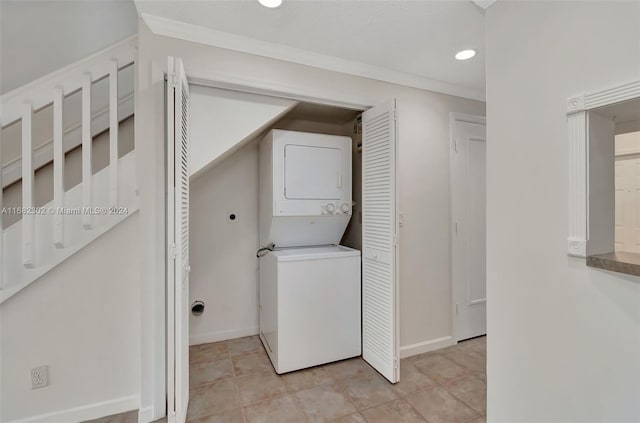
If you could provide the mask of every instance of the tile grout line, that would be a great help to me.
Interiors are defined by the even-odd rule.
[[[454,358],[451,358],[443,354],[442,352],[441,356],[456,364],[465,368],[473,372],[477,372],[477,370],[471,369],[467,366],[460,362],[455,360]],[[464,351],[467,352],[473,352],[474,354],[481,355],[481,354],[475,351]],[[485,369],[485,374],[486,372],[486,367]]]
[[[357,406],[348,392],[347,393],[345,387],[343,384],[344,380],[340,380],[342,381],[337,381],[338,383],[337,389],[344,395],[354,408],[358,414],[360,411]],[[349,415],[350,414],[346,414],[346,415],[338,417],[339,418],[341,418]]]
[[[458,381],[465,378],[472,377],[482,382],[482,380],[476,377],[473,373],[475,371],[464,365],[450,358],[445,356],[444,353],[435,353],[450,361],[466,370],[468,373],[461,376],[453,379],[449,381],[450,383]],[[445,385],[437,381],[432,379],[435,383],[456,399],[462,403],[475,413],[479,415],[472,418],[484,416],[469,404],[461,398],[454,393],[449,390]],[[431,377],[424,372],[423,373],[421,369],[417,368],[418,371],[424,374],[429,377]],[[471,421],[472,419],[467,420]]]
[[[291,396],[297,409],[302,412],[302,414],[307,422],[311,422],[311,419],[306,412],[300,403],[298,397],[292,391]],[[289,389],[288,383],[287,385],[285,381],[285,383]]]
[[[439,387],[459,401],[477,415],[466,421],[469,422],[474,419],[485,416],[477,411],[463,400],[459,398],[444,385],[430,376],[415,365],[414,366],[418,372],[427,377],[435,383],[435,386],[428,387],[424,389],[418,389],[410,395],[413,395],[417,393],[429,391],[435,387]],[[439,352],[433,352],[425,353],[425,355],[433,354],[434,355],[438,355],[459,366],[468,372],[474,372],[474,371],[465,366],[450,359]],[[463,378],[471,376],[483,382],[472,373],[467,373],[459,377],[452,379],[451,382],[459,380]],[[412,406],[408,399],[407,401],[418,413],[422,418],[428,421],[428,419]],[[402,397],[405,401],[409,395]],[[423,354],[420,354],[413,357],[416,357]]]
[[[242,417],[243,423],[247,423],[246,413],[242,404],[242,399],[237,381],[236,369],[233,361],[228,343],[225,341],[224,343],[227,350],[227,355],[228,353],[230,364],[231,362],[232,376],[233,382],[236,393],[238,400],[240,413]]]

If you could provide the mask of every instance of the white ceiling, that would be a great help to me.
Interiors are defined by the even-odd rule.
[[[625,102],[611,105],[596,109],[597,113],[615,119],[615,123],[621,123],[640,120],[640,99],[636,99]]]
[[[257,0],[209,1],[194,1],[184,0],[162,1],[134,0],[141,16],[151,15],[274,44],[357,62],[369,66],[447,83],[484,93],[485,84],[484,11],[470,1],[377,1],[347,0],[335,1],[285,0],[282,6],[276,9],[263,8]],[[455,52],[471,47],[479,52],[474,59],[463,62],[454,59]]]

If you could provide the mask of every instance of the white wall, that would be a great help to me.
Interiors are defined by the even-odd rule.
[[[102,1],[0,1],[0,75],[0,92],[5,93],[85,57],[133,34],[137,31],[137,14],[133,0],[106,0]]]
[[[344,125],[345,134],[352,138],[352,201],[356,203],[352,208],[352,217],[348,225],[342,240],[341,244],[360,250],[362,249],[362,152],[358,147],[362,141],[362,134],[357,132],[354,127],[357,119],[354,120]]]
[[[297,104],[295,101],[194,85],[190,85],[190,128],[191,132],[190,169],[190,174],[195,176],[223,160],[245,144],[241,141],[246,141],[260,132],[265,125],[273,122]]]
[[[577,93],[595,90],[640,77],[640,2],[507,2],[501,1],[487,9],[487,170],[488,405],[488,422],[638,422],[640,418],[640,279],[585,267],[585,259],[567,257],[568,207],[568,149],[566,111],[566,98]]]
[[[192,181],[190,196],[190,263],[192,270],[190,274],[190,303],[200,299],[206,303],[204,315],[190,317],[190,344],[197,344],[258,334],[258,316],[257,311],[258,299],[257,282],[258,262],[256,256],[258,245],[258,143],[254,141],[219,164]],[[232,213],[238,217],[234,221],[229,218]]]
[[[0,327],[1,413],[0,420],[4,422],[50,413],[54,414],[37,421],[44,422],[78,421],[135,409],[139,405],[140,304],[138,252],[139,244],[137,230],[139,219],[137,214],[129,218],[7,301],[0,306]],[[50,386],[31,391],[30,368],[49,364]],[[82,406],[84,410],[69,410]]]
[[[633,154],[640,153],[640,131],[638,132],[632,132],[621,134],[615,135],[615,155],[628,154]]]
[[[165,294],[157,283],[163,276],[164,232],[163,177],[163,130],[162,73],[166,68],[166,56],[173,55],[183,58],[186,71],[191,78],[214,79],[218,78],[255,85],[263,85],[301,92],[308,96],[332,99],[345,102],[375,105],[397,96],[400,110],[400,200],[405,222],[400,234],[401,312],[401,343],[407,353],[437,345],[431,343],[443,338],[446,343],[451,333],[451,292],[449,262],[449,112],[457,112],[484,115],[484,103],[280,61],[155,35],[140,21],[139,44],[137,118],[136,135],[138,156],[141,209],[141,229],[144,306],[143,335],[143,407],[154,406],[161,413],[161,388],[162,357],[153,354],[162,354],[163,341],[162,314]]]

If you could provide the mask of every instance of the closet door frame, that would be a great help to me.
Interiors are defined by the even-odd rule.
[[[233,81],[221,79],[216,79],[217,75],[211,78],[186,74],[189,85],[196,85],[230,90],[247,93],[290,99],[296,101],[301,101],[348,109],[363,112],[387,100],[392,100],[391,98],[373,99],[361,96],[351,93],[343,93],[340,98],[329,98],[310,95],[297,87],[276,85],[278,86],[271,85],[263,81]],[[166,395],[160,396],[160,392],[154,389],[153,398],[153,404],[166,404]],[[167,365],[167,356],[160,358],[161,363],[154,363],[154,369],[159,364],[165,369]],[[163,309],[162,314],[166,312],[164,305],[157,305]],[[395,324],[399,327],[399,319]],[[152,322],[147,325],[153,326]],[[399,379],[399,368],[397,378]]]

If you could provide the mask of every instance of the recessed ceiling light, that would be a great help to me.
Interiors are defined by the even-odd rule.
[[[471,49],[466,49],[468,50],[463,50],[459,52],[454,57],[458,60],[467,60],[475,56],[476,55],[476,51]]]
[[[258,0],[260,4],[268,8],[275,8],[279,7],[282,3],[282,0]]]

